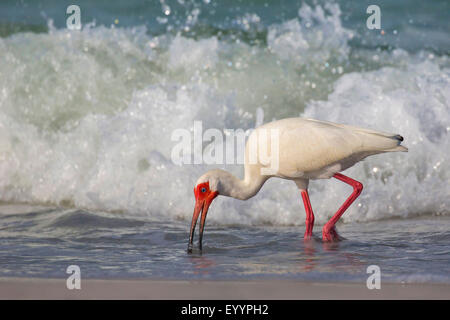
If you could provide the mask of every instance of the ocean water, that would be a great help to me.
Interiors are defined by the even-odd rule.
[[[0,7],[0,277],[66,277],[67,265],[79,265],[85,278],[233,278],[284,277],[308,280],[339,281],[366,281],[368,265],[379,265],[384,279],[396,282],[450,282],[450,190],[449,185],[450,78],[449,1],[380,1],[382,30],[369,30],[366,25],[368,1],[163,1],[80,1],[82,30],[66,29],[66,4],[56,1],[1,1]],[[352,190],[336,180],[315,181],[310,184],[311,203],[316,217],[315,242],[303,244],[304,211],[298,190],[292,182],[277,179],[269,180],[257,196],[245,202],[223,197],[216,198],[208,214],[203,253],[186,254],[186,249],[194,202],[192,190],[196,179],[207,170],[218,167],[243,176],[241,165],[175,165],[171,159],[175,129],[192,130],[194,121],[202,121],[203,128],[252,130],[258,117],[265,122],[292,116],[303,116],[398,133],[404,137],[409,153],[379,155],[369,158],[344,172],[365,184],[363,193],[344,215],[338,229],[347,240],[332,245],[320,242],[321,228]]]

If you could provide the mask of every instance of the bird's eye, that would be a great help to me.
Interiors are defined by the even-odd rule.
[[[202,194],[203,193],[206,192],[206,188],[204,187],[202,188],[201,189]]]

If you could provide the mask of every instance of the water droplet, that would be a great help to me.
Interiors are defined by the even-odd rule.
[[[165,15],[170,15],[171,13],[171,9],[168,5],[164,4],[162,6],[162,10]]]

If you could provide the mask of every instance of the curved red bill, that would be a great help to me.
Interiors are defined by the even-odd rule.
[[[214,199],[218,194],[217,192],[212,192],[209,196],[203,199],[196,199],[196,202],[193,214],[190,231],[189,241],[188,246],[188,250],[187,248],[188,253],[192,253],[194,233],[195,233],[195,229],[200,212],[202,212],[200,221],[199,232],[199,249],[202,250],[202,241],[206,218],[208,211],[210,205]]]
[[[203,208],[200,222],[199,231],[199,249],[202,250],[202,245],[203,233],[205,225],[206,218],[209,207],[213,199],[210,200],[208,199],[203,202]]]
[[[199,201],[197,200],[195,205],[193,215],[191,224],[189,241],[188,246],[188,253],[190,253],[192,252],[193,242],[194,233],[197,222],[199,215],[202,210],[203,204],[204,201]]]

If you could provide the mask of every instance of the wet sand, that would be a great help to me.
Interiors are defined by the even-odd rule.
[[[81,289],[68,290],[66,286],[66,279],[0,278],[0,299],[162,299],[166,300],[199,299],[211,300],[216,299],[234,300],[259,299],[288,300],[315,299],[450,299],[450,284],[405,284],[381,283],[381,289],[368,290],[365,283],[319,283],[279,280],[223,281],[192,281],[170,280],[95,280],[91,279],[81,280]]]

